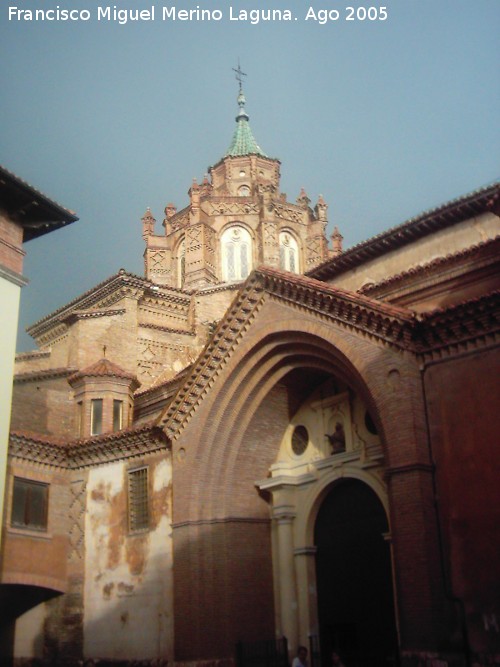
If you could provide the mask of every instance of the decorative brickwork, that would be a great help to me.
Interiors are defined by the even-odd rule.
[[[71,498],[70,502],[69,511],[70,526],[69,531],[69,549],[68,558],[70,562],[77,560],[82,560],[84,553],[84,523],[86,488],[86,481],[81,480],[72,481],[70,485],[70,494]]]

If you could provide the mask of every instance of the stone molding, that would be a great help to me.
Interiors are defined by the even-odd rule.
[[[21,274],[14,271],[3,265],[0,265],[0,277],[10,282],[19,287],[25,287],[29,282],[29,280]],[[7,245],[4,241],[3,244]]]

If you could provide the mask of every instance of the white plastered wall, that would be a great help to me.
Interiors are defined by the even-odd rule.
[[[129,535],[125,529],[116,530],[117,515],[112,508],[117,505],[124,506],[129,462],[118,462],[94,469],[90,472],[87,489],[87,506],[85,530],[84,655],[88,657],[123,659],[148,659],[161,658],[171,660],[173,655],[173,607],[171,518],[164,512],[153,529],[138,535]],[[153,477],[150,487],[153,495],[164,493],[171,484],[171,461],[166,458],[150,469]]]
[[[4,278],[0,274],[0,313],[2,313],[2,322],[0,328],[0,527],[2,522],[8,447],[12,394],[12,388],[18,320],[20,296],[21,287]],[[1,544],[1,530],[0,532],[0,546]]]

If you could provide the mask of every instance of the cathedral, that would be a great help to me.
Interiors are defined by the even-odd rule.
[[[144,277],[122,270],[29,327],[37,348],[16,358],[0,561],[0,660],[2,665],[121,665],[212,667],[270,667],[289,664],[300,644],[308,647],[310,667],[328,667],[336,650],[347,667],[478,667],[500,664],[500,456],[498,446],[500,183],[482,187],[345,250],[337,227],[327,240],[327,204],[320,194],[314,205],[303,189],[293,203],[280,190],[280,161],[265,154],[253,136],[240,83],[236,124],[229,149],[200,182],[192,181],[184,209],[168,202],[160,224],[148,208],[141,219],[144,254]]]

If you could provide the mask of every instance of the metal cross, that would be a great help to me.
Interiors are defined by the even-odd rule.
[[[239,89],[241,93],[242,87],[242,76],[246,76],[246,72],[245,74],[241,69],[239,59],[238,60],[238,69],[232,68],[235,73],[236,71],[236,75],[235,77],[236,79],[239,83]]]

